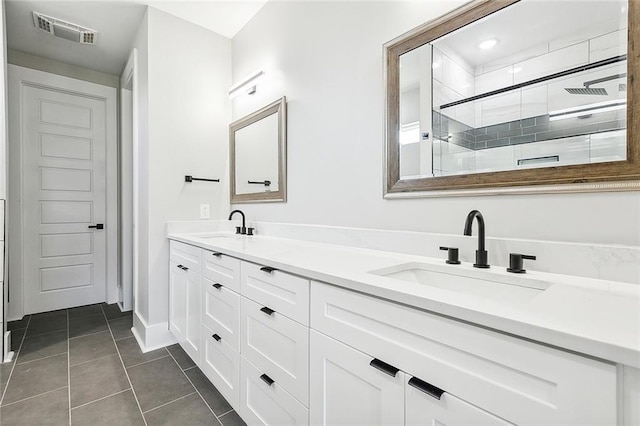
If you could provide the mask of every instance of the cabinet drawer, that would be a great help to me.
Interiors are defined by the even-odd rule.
[[[193,246],[176,241],[170,239],[170,260],[188,268],[188,269],[198,273],[201,273],[201,249]]]
[[[241,272],[241,291],[242,295],[251,299],[305,325],[309,325],[309,280],[276,270],[270,272],[260,269],[266,267],[242,261]]]
[[[216,340],[213,336],[215,333],[203,324],[202,329],[202,340],[203,344],[202,363],[201,368],[203,372],[212,383],[220,392],[233,408],[237,409],[239,404],[240,370],[240,357],[238,352],[234,350],[222,340]]]
[[[240,293],[240,260],[218,252],[214,252],[207,250],[202,250],[202,261],[203,265],[202,270],[202,274],[214,282],[221,284],[236,292]]]
[[[468,402],[511,422],[519,424],[616,424],[616,373],[615,366],[498,333],[397,304],[313,281],[311,321],[312,327],[375,357],[382,359],[400,369]]]
[[[203,314],[202,321],[208,328],[221,337],[223,341],[237,351],[239,350],[240,340],[240,295],[232,291],[225,287],[213,282],[206,278],[202,278],[203,290],[202,310]]]
[[[241,372],[240,416],[249,425],[270,425],[274,426],[297,425],[301,426],[309,424],[307,408],[286,391],[276,380],[270,385],[261,378],[265,373],[248,361],[242,355],[241,360],[242,365]]]
[[[241,306],[242,336],[241,353],[249,360],[305,405],[308,405],[308,385],[309,329],[277,312],[269,314],[262,311],[263,307],[254,302],[242,297]]]
[[[479,426],[512,426],[513,424],[499,418],[452,395],[445,392],[440,397],[440,399],[435,398],[409,384],[412,378],[411,376],[406,376],[405,394],[406,398],[405,405],[405,411],[406,415],[405,422],[406,426],[438,425],[455,426],[466,426],[470,425]]]

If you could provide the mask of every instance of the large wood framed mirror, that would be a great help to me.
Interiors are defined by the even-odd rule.
[[[230,124],[230,137],[231,203],[278,202],[286,202],[286,97],[282,98]]]
[[[476,0],[385,44],[386,129],[384,198],[449,195],[640,189],[640,140],[638,115],[640,109],[640,81],[633,76],[639,74],[640,2],[623,0],[578,0],[565,2],[530,0]]]

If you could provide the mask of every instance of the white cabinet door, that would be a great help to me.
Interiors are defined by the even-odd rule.
[[[240,357],[239,353],[231,348],[220,335],[211,330],[204,324],[202,324],[202,356],[201,369],[213,384],[230,404],[237,411],[239,400],[240,370]]]
[[[401,371],[397,371],[394,377],[389,367],[374,363],[388,372],[374,368],[371,364],[374,358],[317,332],[311,329],[310,336],[310,423],[314,425],[352,425],[373,426],[377,425],[392,426],[404,424],[404,382],[405,374]]]
[[[186,330],[184,343],[182,345],[184,349],[187,353],[196,363],[200,363],[199,351],[200,343],[201,325],[202,321],[201,314],[201,276],[189,269],[186,280]]]
[[[407,426],[421,426],[425,425],[444,426],[466,426],[470,425],[479,426],[508,426],[513,424],[495,416],[456,397],[440,390],[416,378],[406,375],[406,407],[405,417]]]
[[[204,324],[215,333],[216,333],[230,346],[235,350],[239,352],[240,342],[240,295],[230,290],[221,284],[210,281],[208,278],[202,277],[202,319]]]
[[[182,269],[183,266],[174,261],[170,261],[170,293],[169,308],[170,312],[169,319],[169,328],[172,333],[181,344],[186,340],[187,316],[186,318],[187,302],[187,284],[186,284],[188,273]]]
[[[241,322],[242,326],[241,353],[251,362],[274,380],[305,405],[308,405],[309,372],[308,368],[309,346],[309,329],[277,312],[273,312],[262,306],[242,296],[241,305]]]
[[[280,385],[280,384],[241,356],[241,381],[240,404],[239,413],[249,426],[304,426],[309,424],[308,409],[304,406],[290,394]]]

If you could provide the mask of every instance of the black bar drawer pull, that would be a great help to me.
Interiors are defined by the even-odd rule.
[[[275,381],[268,376],[269,375],[263,374],[260,377],[261,380],[265,382],[268,386],[271,386],[274,382]]]
[[[213,286],[213,287],[219,290],[223,287],[222,285],[218,283],[215,283],[211,285]]]
[[[188,269],[188,268],[182,265],[177,265],[177,267],[185,271],[189,270]]]
[[[104,229],[104,224],[97,224],[95,225],[91,225],[87,227],[90,229],[96,229],[100,230]]]
[[[215,334],[213,334],[212,337],[214,339],[217,341],[220,341],[221,339],[221,337],[219,335]]]
[[[369,365],[379,370],[380,371],[393,377],[397,376],[396,375],[399,371],[399,369],[378,359],[373,359],[370,363]]]
[[[267,307],[263,307],[259,310],[261,311],[268,315],[273,315],[274,312],[275,314],[275,311]]]
[[[261,267],[260,270],[264,272],[271,273],[277,270],[276,268],[265,266],[266,267]]]
[[[412,377],[408,382],[409,385],[419,390],[436,399],[440,400],[441,396],[444,392],[444,390],[438,388],[416,377]]]
[[[222,253],[218,252],[213,252],[212,255],[216,257],[221,257],[222,255]]]

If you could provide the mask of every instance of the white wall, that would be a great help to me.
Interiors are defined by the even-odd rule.
[[[140,228],[139,285],[137,314],[150,326],[166,324],[168,317],[168,241],[166,237],[166,222],[172,220],[195,220],[199,218],[200,203],[210,204],[212,219],[222,218],[229,211],[228,174],[228,125],[231,120],[228,90],[231,84],[231,40],[154,8],[148,8],[135,44],[139,52],[139,69],[140,157],[139,161],[140,197]],[[221,178],[221,183],[194,182],[185,184],[184,175],[202,177]]]
[[[265,79],[255,95],[236,98],[233,105],[233,118],[237,119],[284,95],[288,98],[288,203],[240,205],[250,220],[409,230],[461,234],[465,217],[469,210],[476,208],[482,210],[487,223],[487,235],[497,237],[635,245],[640,245],[640,192],[506,196],[386,200],[382,198],[383,128],[383,43],[420,24],[460,5],[462,1],[432,1],[428,2],[270,2],[233,38],[233,77],[234,83],[258,68],[266,69]]]

